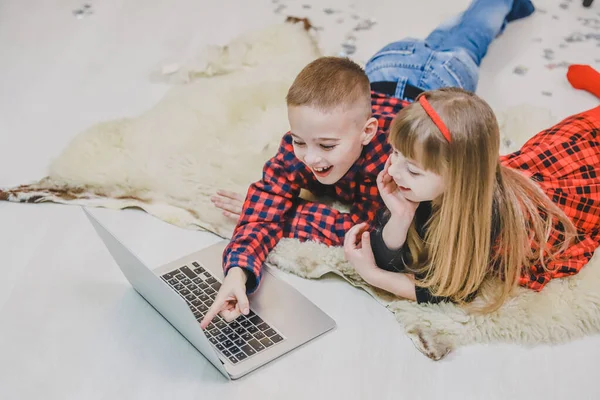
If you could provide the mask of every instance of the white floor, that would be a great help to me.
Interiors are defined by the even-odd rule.
[[[365,294],[336,279],[308,281],[292,276],[284,277],[337,321],[338,329],[237,382],[229,383],[130,288],[79,208],[59,205],[23,205],[0,203],[0,399],[149,399],[154,398],[369,399],[374,398],[531,399],[600,399],[600,335],[562,345],[525,348],[513,345],[485,345],[462,348],[440,362],[433,362],[418,353],[391,314]],[[310,15],[316,25],[324,27],[320,34],[325,51],[336,54],[345,36],[357,22],[352,14],[378,22],[371,30],[355,32],[357,47],[356,58],[361,61],[388,42],[408,35],[422,37],[441,20],[463,9],[468,0],[402,0],[313,2],[226,0],[219,1],[169,0],[90,1],[94,13],[78,20],[72,11],[85,3],[77,1],[7,0],[0,2],[0,188],[41,179],[50,160],[79,132],[96,121],[135,115],[157,101],[168,88],[148,81],[150,71],[165,60],[180,60],[207,44],[222,44],[244,31],[282,20],[284,15]],[[479,93],[498,108],[525,102],[551,108],[559,118],[599,104],[592,95],[573,90],[566,81],[564,68],[547,69],[544,64],[563,62],[590,63],[600,69],[600,41],[589,34],[600,34],[600,3],[583,10],[579,0],[568,1],[537,1],[541,11],[529,19],[511,25],[492,47],[482,66]],[[156,266],[216,241],[213,235],[178,229],[140,212],[99,210],[95,213],[147,262]],[[583,34],[581,42],[567,43],[563,39],[575,31]],[[525,76],[512,73],[519,64],[529,68]],[[545,48],[554,49],[555,60],[543,59]],[[337,11],[331,15],[323,11],[327,7]],[[594,18],[588,23],[577,18]]]

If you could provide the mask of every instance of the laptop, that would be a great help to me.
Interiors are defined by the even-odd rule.
[[[277,278],[265,269],[259,291],[249,296],[251,312],[229,323],[218,315],[204,331],[199,324],[213,301],[224,277],[222,269],[222,255],[228,241],[224,240],[204,249],[152,270],[141,261],[87,210],[83,208],[84,212],[132,287],[155,309],[216,368],[228,379],[237,379],[336,327],[335,321],[291,286]]]

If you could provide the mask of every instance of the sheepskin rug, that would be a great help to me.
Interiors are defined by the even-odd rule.
[[[138,207],[161,219],[183,228],[207,230],[223,237],[230,237],[234,226],[208,200],[218,187],[244,193],[249,184],[260,177],[263,163],[275,153],[281,136],[288,128],[284,98],[288,88],[301,68],[319,55],[319,49],[304,20],[269,27],[240,37],[226,46],[209,48],[187,65],[167,64],[151,78],[174,85],[158,104],[137,117],[99,123],[78,135],[50,166],[48,176],[38,182],[0,191],[0,199],[15,202],[50,202],[120,209]],[[368,286],[345,261],[342,249],[284,239],[270,255],[268,265],[308,278],[318,278],[328,273],[335,273],[356,287],[365,290],[393,313],[421,352],[436,361],[459,346],[485,342],[514,342],[529,345],[563,342],[598,332],[600,328],[600,263],[597,254],[578,275],[565,279],[553,280],[540,294],[519,288],[501,309],[488,315],[472,315],[451,304],[423,305],[400,299]],[[497,110],[503,136],[503,153],[512,151],[534,134],[558,121],[548,111],[529,106],[522,106],[507,110]]]

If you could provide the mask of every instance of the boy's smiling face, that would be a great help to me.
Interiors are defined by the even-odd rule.
[[[289,106],[288,111],[288,117],[291,129],[290,131],[293,138],[294,153],[298,159],[305,163],[320,183],[328,185],[334,184],[344,176],[360,156],[364,145],[369,143],[377,131],[377,120],[373,118],[367,118],[362,108],[358,107],[347,109],[335,109],[327,112],[323,112],[310,106]]]

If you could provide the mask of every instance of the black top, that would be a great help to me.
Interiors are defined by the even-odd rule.
[[[385,243],[382,235],[385,224],[389,218],[389,215],[383,215],[380,219],[382,222],[378,228],[371,232],[371,244],[377,266],[385,270],[393,272],[409,272],[405,266],[410,264],[411,258],[406,242],[403,247],[398,250],[390,250]],[[415,213],[415,227],[419,236],[424,237],[426,231],[425,226],[432,213],[432,209],[431,202],[421,202],[418,207]],[[438,303],[442,301],[449,301],[448,298],[435,296],[432,295],[428,288],[424,288],[416,286],[416,298],[418,303]],[[415,274],[415,279],[419,280],[422,276]]]
[[[389,211],[380,215],[378,228],[371,232],[371,244],[377,266],[385,270],[393,272],[406,272],[415,273],[408,270],[406,266],[411,264],[411,256],[406,242],[400,250],[391,250],[386,246],[382,235],[385,224],[389,218]],[[428,202],[421,202],[416,210],[414,218],[416,230],[420,237],[424,239],[426,232],[426,225],[432,214],[432,205],[430,201]],[[416,286],[416,298],[418,303],[438,303],[444,301],[451,301],[446,297],[433,296],[428,288],[424,288]],[[501,230],[497,201],[495,199],[492,208],[492,221],[491,244],[495,243]],[[467,297],[467,301],[473,300],[478,293],[474,292]],[[425,277],[421,274],[414,274],[416,280],[421,280]]]

